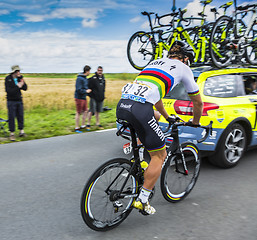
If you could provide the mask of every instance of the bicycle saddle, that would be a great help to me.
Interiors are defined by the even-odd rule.
[[[225,9],[229,7],[233,4],[233,1],[229,1],[231,2],[228,2],[220,6],[219,8],[224,8]]]
[[[203,0],[201,1],[199,2],[206,5],[209,4],[214,0]]]

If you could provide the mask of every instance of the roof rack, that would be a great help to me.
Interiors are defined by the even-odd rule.
[[[244,63],[242,64],[233,64],[226,67],[225,69],[238,68],[247,68],[245,67],[250,68],[257,68],[257,65],[253,65]]]
[[[203,64],[205,63],[193,63],[191,66],[192,69],[201,71],[216,70],[226,69],[241,68],[257,68],[257,65],[253,65],[246,63],[236,64],[232,64],[223,68],[218,68],[213,65],[209,63]]]

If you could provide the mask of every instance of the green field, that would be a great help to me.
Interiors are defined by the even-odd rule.
[[[37,139],[70,134],[78,134],[74,132],[75,120],[75,110],[74,95],[76,74],[65,73],[47,73],[49,74],[42,73],[23,74],[25,80],[28,85],[28,91],[23,92],[24,111],[25,123],[25,131],[28,137],[22,138],[15,138],[19,141]],[[100,115],[101,123],[105,129],[116,127],[115,120],[115,108],[121,94],[121,88],[126,83],[133,80],[137,74],[122,73],[112,74],[105,74],[106,82],[106,98],[103,105],[112,108],[112,110],[103,112]],[[4,86],[4,79],[7,74],[0,74],[0,100],[2,104],[0,106],[0,117],[6,119],[7,119],[7,113]],[[10,142],[8,138],[4,138],[3,132],[0,132],[0,143],[6,143]],[[92,117],[91,127],[92,131],[97,130],[94,117]],[[16,135],[18,135],[18,131],[16,131]],[[7,125],[5,128],[8,129]]]

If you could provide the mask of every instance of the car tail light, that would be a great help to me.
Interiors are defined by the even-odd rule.
[[[193,115],[193,107],[192,109],[193,105],[191,101],[176,100],[178,101],[175,101],[174,105],[174,109],[177,114],[184,115]]]
[[[182,115],[188,115],[192,116],[193,114],[193,105],[192,101],[176,100],[174,104],[174,108],[176,113]],[[217,104],[204,102],[203,105],[203,111],[202,116],[208,116],[208,113],[206,113],[210,110],[218,109],[220,107]]]

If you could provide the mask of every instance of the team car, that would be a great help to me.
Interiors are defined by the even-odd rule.
[[[201,94],[203,103],[203,111],[200,123],[207,126],[213,120],[213,129],[212,134],[202,144],[195,141],[205,135],[205,130],[198,128],[180,127],[179,132],[180,142],[191,141],[197,145],[203,156],[207,156],[210,162],[215,165],[223,168],[227,168],[235,166],[241,160],[244,153],[248,148],[257,146],[257,67],[229,67],[225,69],[215,69],[211,67],[200,67],[192,69]],[[193,105],[182,83],[180,83],[162,100],[165,108],[169,115],[177,115],[184,120],[187,121],[191,119],[193,115],[192,109]],[[161,116],[159,123],[163,131],[168,125],[167,121]],[[166,138],[167,146],[172,142],[172,138]],[[124,136],[130,133],[127,131]]]

